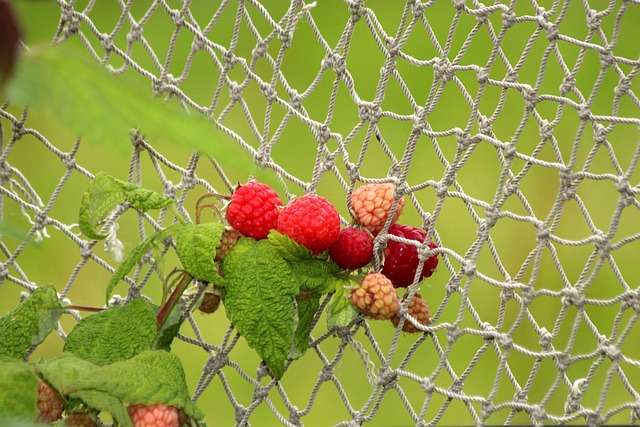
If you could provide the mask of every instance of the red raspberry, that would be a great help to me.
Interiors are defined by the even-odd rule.
[[[96,423],[91,417],[88,413],[79,412],[75,412],[68,415],[65,419],[65,426],[70,427],[97,427]]]
[[[413,283],[414,278],[419,262],[417,247],[415,246],[398,242],[392,240],[388,240],[387,245],[384,251],[384,262],[382,271],[393,283],[395,287],[406,287]],[[426,237],[426,232],[416,227],[394,224],[389,228],[389,234],[415,241],[424,242]],[[424,263],[420,278],[430,277],[435,270],[438,264],[437,253],[427,259]],[[431,249],[439,247],[433,242],[429,242],[428,245]]]
[[[351,206],[357,217],[359,222],[371,232],[375,236],[382,230],[386,222],[393,204],[395,200],[394,195],[394,186],[391,182],[381,184],[369,184],[359,187],[352,193],[351,200]],[[403,195],[399,200],[395,213],[392,219],[392,224],[397,221],[403,210],[405,203],[405,199]]]
[[[408,314],[410,315],[421,324],[425,326],[430,325],[430,315],[428,306],[420,294],[416,293],[408,306]],[[422,331],[414,326],[408,319],[405,319],[402,330],[403,332],[412,333],[421,333]],[[401,318],[396,314],[390,319],[394,326],[397,327]]]
[[[340,218],[339,214],[333,205],[323,197],[312,194],[307,194],[293,201],[281,210],[277,223],[277,231],[288,236],[295,241],[311,250],[315,253],[319,253],[325,250],[338,239],[340,231]]]
[[[134,427],[180,427],[180,417],[179,410],[175,407],[168,406],[164,404],[155,404],[151,405],[139,404],[137,405],[130,405],[127,409],[133,423]]]
[[[216,262],[222,262],[231,249],[235,244],[240,237],[240,233],[235,230],[225,230],[221,237],[220,243],[217,249],[215,259]]]
[[[398,298],[394,287],[390,280],[380,273],[371,273],[363,278],[360,286],[351,293],[351,301],[356,308],[366,316],[379,320],[386,320],[397,314],[400,306]]]
[[[39,411],[39,415],[37,419],[38,422],[47,423],[53,423],[61,418],[64,407],[62,402],[59,397],[49,385],[43,381],[40,381],[38,385],[38,391],[37,406]]]
[[[332,244],[329,248],[329,254],[332,260],[341,268],[347,270],[354,270],[363,267],[371,260],[373,252],[373,240],[370,234],[364,230],[349,227],[341,230],[337,241]]]
[[[279,212],[279,208],[282,203],[277,193],[267,185],[256,181],[249,181],[244,185],[240,185],[235,191],[227,208],[226,216],[229,223],[232,227],[243,235],[257,240],[266,238],[270,230],[275,228]]]

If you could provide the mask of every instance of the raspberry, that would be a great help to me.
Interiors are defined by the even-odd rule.
[[[88,413],[80,412],[75,412],[68,415],[65,419],[65,426],[70,427],[97,427],[96,423],[91,417]]]
[[[235,244],[240,237],[240,233],[235,230],[225,230],[221,237],[220,244],[217,249],[215,259],[216,262],[222,262],[231,249]]]
[[[62,402],[59,397],[49,385],[43,381],[40,381],[38,385],[38,391],[37,406],[39,411],[39,415],[37,421],[45,423],[53,423],[61,418],[64,407]]]
[[[357,217],[359,222],[375,236],[382,230],[387,219],[392,206],[395,200],[394,195],[394,185],[390,183],[385,183],[381,184],[369,184],[359,187],[352,193],[351,200],[351,206]],[[405,199],[403,195],[399,200],[396,210],[391,222],[392,224],[397,221],[403,210],[405,203]]]
[[[127,409],[133,423],[134,427],[180,427],[180,421],[179,410],[175,407],[168,406],[164,404],[155,404],[151,405],[139,404],[137,405],[130,405]]]
[[[277,223],[277,231],[288,236],[295,241],[311,250],[315,253],[319,253],[325,250],[338,239],[340,231],[340,218],[339,214],[333,205],[323,197],[312,194],[307,194],[293,201],[281,210]]]
[[[198,308],[199,311],[206,314],[210,314],[215,312],[219,307],[221,299],[220,295],[210,292],[206,292],[203,294],[203,298]]]
[[[275,228],[279,213],[279,208],[282,203],[277,193],[267,185],[256,181],[249,181],[244,185],[240,185],[233,194],[226,213],[227,220],[232,227],[243,235],[257,240],[266,238],[270,230]]]
[[[347,270],[354,270],[363,267],[371,260],[373,252],[373,240],[370,234],[364,230],[349,227],[341,230],[338,239],[329,248],[329,254],[332,260],[341,268]]]
[[[371,273],[363,278],[360,286],[351,293],[351,301],[356,308],[366,316],[379,320],[386,320],[397,314],[399,307],[399,301],[394,287],[390,280],[380,273]]]
[[[420,294],[416,293],[408,306],[408,314],[410,315],[421,324],[425,326],[429,325],[430,321],[430,315],[428,306]],[[412,324],[409,320],[405,320],[402,330],[403,332],[412,333],[418,333],[423,332]],[[396,314],[390,320],[396,328],[401,318]]]
[[[417,247],[412,245],[402,243],[391,240],[388,240],[387,245],[384,251],[384,263],[382,271],[393,283],[395,287],[406,287],[413,283],[414,278],[419,262]],[[389,234],[423,243],[427,235],[425,231],[416,227],[394,224],[389,228]],[[425,260],[421,274],[421,278],[430,277],[435,270],[438,264],[437,254]],[[429,242],[428,245],[432,249],[438,246],[433,242]]]

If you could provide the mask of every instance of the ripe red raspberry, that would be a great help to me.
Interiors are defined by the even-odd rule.
[[[137,405],[130,405],[127,409],[133,423],[134,427],[180,427],[180,417],[179,410],[175,407],[168,406],[164,404],[155,404],[151,405],[139,404]]]
[[[216,251],[215,262],[222,262],[231,249],[235,244],[240,237],[240,233],[235,230],[225,230],[221,237],[220,243]]]
[[[382,271],[393,283],[395,287],[406,287],[413,283],[414,278],[419,262],[417,247],[412,245],[402,243],[391,240],[388,240],[387,245],[384,251],[384,262]],[[389,228],[389,234],[404,238],[421,242],[425,241],[426,235],[425,231],[416,227],[394,224]],[[424,263],[420,278],[430,277],[435,270],[438,264],[437,254],[428,258]],[[433,242],[429,242],[428,245],[432,249],[438,246]]]
[[[363,267],[371,260],[373,253],[373,240],[370,234],[364,230],[349,227],[341,230],[338,239],[329,248],[329,254],[332,260],[341,268],[347,270],[354,270]]]
[[[351,297],[351,301],[356,308],[366,316],[379,320],[386,320],[397,314],[400,306],[398,297],[394,287],[390,280],[380,273],[371,273],[364,277],[359,287],[352,292]]]
[[[37,420],[38,422],[47,423],[53,423],[61,418],[64,407],[62,402],[59,397],[49,385],[43,381],[40,381],[38,385],[38,392],[37,405],[39,412]]]
[[[359,187],[352,193],[351,200],[351,206],[356,215],[359,222],[365,227],[375,236],[382,230],[395,200],[394,195],[394,186],[391,182],[381,184],[369,184]],[[395,213],[392,219],[392,224],[397,221],[403,210],[405,203],[405,199],[403,195],[399,200]]]
[[[233,194],[226,213],[227,220],[232,227],[243,235],[257,240],[266,238],[270,230],[275,228],[279,212],[279,208],[282,203],[277,193],[267,185],[256,181],[249,181],[244,185],[240,185]]]
[[[65,427],[97,427],[96,423],[91,417],[88,413],[79,412],[75,412],[68,415],[65,419]]]
[[[430,321],[430,315],[428,306],[420,294],[416,293],[408,306],[408,314],[410,315],[421,324],[425,326],[429,325]],[[423,332],[412,324],[409,320],[405,319],[402,330],[403,332],[414,333]],[[396,328],[401,318],[396,314],[390,320]]]
[[[288,236],[295,241],[311,250],[315,253],[319,253],[325,250],[338,239],[340,231],[340,219],[339,214],[333,205],[323,197],[312,194],[307,194],[293,201],[281,210],[277,223],[277,231]]]

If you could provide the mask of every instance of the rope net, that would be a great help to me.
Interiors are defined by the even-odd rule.
[[[327,332],[321,309],[312,332],[309,352],[289,365],[282,381],[275,382],[220,311],[208,316],[189,311],[194,300],[184,300],[188,315],[174,348],[186,365],[193,397],[212,425],[400,425],[536,423],[635,423],[640,417],[640,295],[637,256],[640,251],[639,93],[640,44],[636,43],[640,4],[637,0],[601,2],[540,1],[483,4],[475,1],[432,2],[338,1],[141,1],[95,2],[58,0],[57,13],[41,18],[57,24],[53,42],[81,41],[84,51],[115,74],[135,73],[148,79],[151,95],[166,97],[197,114],[206,114],[227,137],[226,144],[240,146],[260,170],[272,171],[282,186],[276,190],[290,199],[312,191],[331,199],[349,223],[348,197],[361,183],[392,182],[407,199],[403,222],[424,228],[441,248],[438,272],[417,287],[431,308],[432,323],[423,334],[404,334],[385,322],[360,320],[347,329]],[[104,286],[117,266],[109,248],[80,236],[74,227],[78,195],[98,171],[105,169],[143,187],[160,188],[188,216],[195,199],[206,192],[228,193],[247,178],[215,158],[162,145],[135,135],[128,164],[96,146],[88,147],[8,101],[0,108],[2,211],[5,221],[21,224],[40,242],[39,249],[6,237],[0,242],[4,259],[0,271],[3,300],[16,304],[19,293],[53,281],[61,296],[75,303],[102,305]],[[155,216],[124,209],[114,213],[119,240],[128,246],[170,222],[164,210]],[[123,294],[157,296],[159,268],[150,254],[118,288]],[[82,315],[71,310],[41,351],[54,351]],[[382,250],[386,236],[380,235],[376,249]]]

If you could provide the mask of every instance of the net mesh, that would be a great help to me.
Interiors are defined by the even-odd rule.
[[[208,317],[190,311],[195,300],[185,300],[188,317],[175,348],[188,366],[194,400],[205,412],[210,423],[224,425],[401,425],[535,423],[635,423],[640,416],[639,270],[636,263],[640,248],[639,97],[640,44],[636,42],[640,13],[639,1],[482,3],[477,2],[291,1],[120,1],[108,3],[58,0],[59,22],[52,41],[80,40],[89,54],[115,74],[136,72],[149,80],[151,94],[166,97],[207,116],[262,169],[274,172],[288,198],[315,191],[341,206],[344,223],[350,220],[345,204],[357,184],[392,181],[407,198],[406,221],[423,227],[442,249],[439,270],[419,289],[431,307],[433,323],[420,335],[405,335],[385,323],[360,320],[348,328],[327,332],[320,309],[306,356],[289,364],[283,379],[277,383],[220,312]],[[119,233],[103,247],[78,235],[65,206],[77,204],[77,191],[111,160],[109,154],[68,139],[7,101],[0,110],[2,215],[6,221],[28,221],[29,234],[41,241],[40,250],[5,237],[0,244],[4,258],[0,272],[3,294],[8,297],[50,281],[55,268],[59,293],[73,302],[92,302],[79,291],[91,281],[100,300],[105,282],[118,265],[108,253],[170,223],[163,212],[155,216],[119,209],[110,220]],[[135,134],[127,172],[131,183],[162,189],[188,217],[194,199],[206,191],[228,193],[238,181],[247,180],[212,157],[173,151]],[[126,280],[128,297],[152,294],[162,272],[150,254]],[[81,314],[69,311],[57,330],[63,339]],[[388,238],[384,233],[375,242],[380,250]]]

